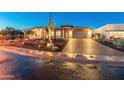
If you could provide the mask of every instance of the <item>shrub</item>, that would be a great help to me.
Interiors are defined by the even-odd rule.
[[[124,40],[115,40],[117,41],[113,41],[113,45],[114,45],[118,47],[124,47]]]

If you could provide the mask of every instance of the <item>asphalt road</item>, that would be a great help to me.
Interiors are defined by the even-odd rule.
[[[91,39],[70,39],[63,51],[64,52],[72,53],[83,54],[90,54],[99,55],[114,56],[123,56],[124,54],[124,53],[113,49],[109,47],[103,45]]]
[[[41,66],[45,65],[48,61],[33,57],[27,56],[22,55],[14,53],[7,51],[1,50],[0,48],[0,79],[6,79],[4,80],[9,79],[38,79],[37,75],[35,74],[38,74],[34,71],[40,68]]]

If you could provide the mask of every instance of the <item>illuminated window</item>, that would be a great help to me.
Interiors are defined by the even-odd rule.
[[[117,38],[124,38],[124,32],[119,31],[121,32],[115,31],[117,32],[109,32],[110,37]]]
[[[60,37],[61,36],[61,32],[59,31],[57,31],[56,34],[57,37]]]
[[[72,38],[72,31],[69,31],[69,38]]]

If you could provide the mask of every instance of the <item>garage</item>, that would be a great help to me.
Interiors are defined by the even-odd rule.
[[[87,29],[74,29],[73,32],[73,38],[91,38],[89,36],[89,32],[87,31],[85,30]]]

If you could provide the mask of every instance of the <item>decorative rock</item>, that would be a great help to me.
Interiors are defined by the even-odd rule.
[[[86,66],[90,69],[97,69],[97,66],[93,65],[90,65],[90,64]]]
[[[53,45],[52,50],[55,51],[59,50],[59,47],[55,46],[54,47]]]
[[[84,56],[80,55],[76,55],[76,59],[79,60],[86,60],[86,58]]]
[[[47,43],[47,47],[50,48],[52,48],[53,44],[54,43]]]

